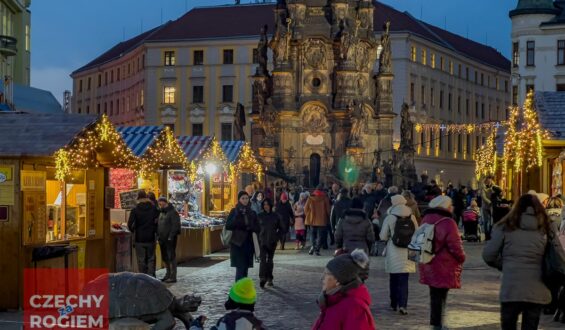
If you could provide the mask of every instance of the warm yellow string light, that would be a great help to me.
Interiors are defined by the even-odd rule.
[[[74,169],[86,169],[94,167],[98,167],[101,165],[97,158],[97,153],[109,150],[115,163],[116,167],[137,170],[139,163],[138,158],[136,157],[123,140],[122,137],[109,120],[105,114],[100,119],[94,126],[94,128],[87,128],[82,132],[66,147],[59,150],[55,153],[56,169],[56,175],[59,180],[64,180],[70,173]]]
[[[176,167],[180,167],[189,172],[189,176],[192,176],[190,163],[188,161],[184,152],[178,143],[169,127],[165,127],[164,131],[159,135],[151,146],[147,149],[142,158],[140,171],[140,175],[143,177],[147,176],[151,173],[161,169]]]

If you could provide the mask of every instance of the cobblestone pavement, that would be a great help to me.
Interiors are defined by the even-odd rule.
[[[325,265],[331,257],[329,251],[325,251],[321,257],[310,256],[304,251],[277,251],[275,257],[274,288],[262,290],[257,285],[258,297],[256,312],[259,318],[263,320],[268,329],[310,329],[319,312],[315,302],[321,287],[321,275]],[[499,306],[498,302],[499,282],[499,273],[487,267],[480,257],[483,244],[466,244],[467,261],[464,266],[463,277],[463,289],[449,292],[447,321],[449,329],[499,329]],[[388,294],[388,275],[384,273],[384,257],[371,257],[371,268],[370,277],[367,283],[371,293],[373,302],[372,309],[379,329],[428,329],[428,287],[419,284],[417,273],[410,277],[409,315],[403,316],[390,310]],[[181,267],[179,282],[170,288],[176,293],[194,292],[202,296],[203,302],[197,314],[206,314],[210,319],[208,327],[226,312],[223,307],[229,289],[234,279],[235,269],[229,267],[229,259],[205,268]],[[550,316],[544,316],[540,329],[565,329],[561,324],[551,322]],[[248,274],[258,281],[258,263]],[[215,259],[228,258],[227,253],[213,255]]]
[[[321,275],[325,265],[330,258],[330,251],[323,251],[320,257],[310,256],[304,251],[277,251],[275,258],[275,287],[262,291],[257,284],[258,296],[256,311],[259,318],[263,320],[268,329],[310,329],[319,312],[315,302],[321,288]],[[499,329],[499,306],[498,302],[499,274],[496,270],[489,269],[480,259],[482,244],[466,244],[467,261],[464,266],[463,277],[463,289],[451,291],[448,298],[448,310],[447,321],[450,329]],[[204,314],[209,317],[208,327],[226,312],[223,307],[230,287],[234,280],[235,269],[230,267],[227,253],[218,253],[209,257],[190,262],[179,266],[179,282],[170,287],[175,294],[180,295],[193,292],[202,296],[203,301],[197,315]],[[384,273],[384,257],[371,257],[371,272],[367,284],[370,290],[373,302],[372,308],[378,329],[428,329],[428,287],[418,284],[417,273],[410,276],[409,315],[403,316],[390,311],[388,295],[388,275]],[[21,313],[0,313],[0,329],[21,329]],[[551,317],[544,315],[540,329],[565,329],[561,324],[551,322]],[[254,279],[258,280],[258,263],[248,274]],[[158,277],[163,276],[163,271],[158,271]]]

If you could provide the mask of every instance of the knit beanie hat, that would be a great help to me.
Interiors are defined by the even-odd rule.
[[[249,194],[245,191],[240,191],[238,194],[238,202],[240,198],[245,195],[249,196]]]
[[[280,198],[281,201],[288,201],[288,194],[286,192],[282,192]]]
[[[407,201],[402,195],[395,195],[391,197],[391,200],[392,206],[401,205],[406,205]]]
[[[439,208],[448,209],[451,205],[452,207],[452,201],[450,197],[441,195],[436,197],[429,202],[429,207],[432,208]]]
[[[252,279],[246,277],[237,281],[231,288],[229,294],[230,299],[237,303],[250,305],[256,303],[256,291]]]
[[[356,249],[350,254],[343,254],[334,258],[327,263],[326,268],[336,279],[341,285],[347,284],[359,278],[360,273],[368,267],[369,259],[365,252],[361,249]]]

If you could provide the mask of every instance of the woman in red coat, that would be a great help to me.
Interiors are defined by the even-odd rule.
[[[321,312],[312,329],[313,330],[375,330],[375,323],[370,310],[371,300],[369,292],[367,288],[362,282],[360,278],[360,274],[367,270],[369,259],[363,250],[357,249],[350,254],[344,254],[334,258],[328,262],[323,278],[323,290],[318,300]]]
[[[430,289],[430,323],[434,329],[442,329],[444,324],[444,320],[447,297],[449,289],[459,289],[461,286],[461,281],[462,265],[465,260],[465,256],[458,228],[452,214],[453,210],[452,200],[446,196],[437,196],[429,203],[430,209],[426,210],[421,224],[435,224],[434,243],[434,248],[435,256],[429,264],[419,264],[420,283],[428,285]]]

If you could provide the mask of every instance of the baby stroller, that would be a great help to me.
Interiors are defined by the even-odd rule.
[[[468,209],[463,212],[463,215],[464,239],[469,242],[481,242],[480,228],[479,223],[480,225],[480,213],[477,211],[472,209]]]

